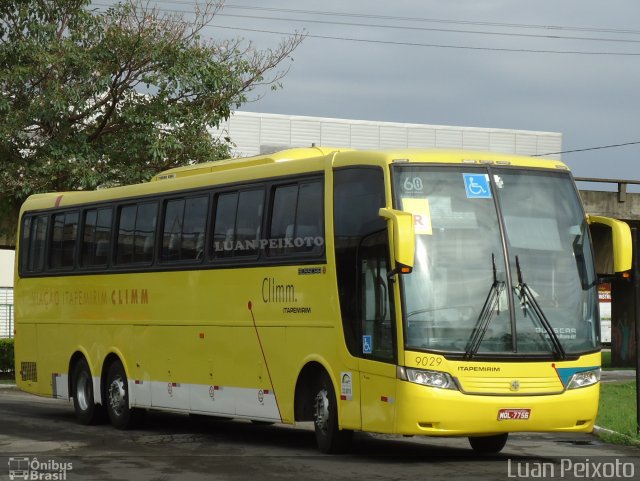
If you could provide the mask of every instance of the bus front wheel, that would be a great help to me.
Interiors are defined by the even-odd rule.
[[[508,437],[508,433],[504,433],[498,435],[474,437],[469,437],[469,442],[474,451],[484,454],[495,454],[500,452],[506,444]]]
[[[102,406],[95,403],[93,387],[93,379],[86,359],[82,358],[74,365],[72,373],[72,392],[75,415],[79,423],[86,425],[97,424],[105,420],[105,412]]]
[[[112,425],[118,429],[126,430],[137,426],[141,420],[143,412],[138,409],[131,408],[129,405],[129,390],[127,378],[123,365],[120,361],[114,361],[109,367],[107,376],[106,393],[106,402],[107,412]]]
[[[327,374],[323,373],[318,379],[314,392],[313,404],[315,435],[318,448],[324,453],[338,453],[346,451],[349,447],[351,443],[353,435],[353,431],[349,430],[340,430],[338,424],[337,401],[333,384]]]

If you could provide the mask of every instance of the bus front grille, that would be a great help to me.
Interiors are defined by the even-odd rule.
[[[467,394],[494,395],[510,395],[514,396],[529,395],[541,395],[556,394],[563,391],[564,387],[557,376],[543,377],[517,377],[460,377],[459,382],[463,391]]]

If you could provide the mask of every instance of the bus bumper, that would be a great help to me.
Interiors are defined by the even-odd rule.
[[[432,388],[405,381],[398,381],[398,405],[403,407],[396,412],[396,430],[398,434],[411,435],[454,436],[485,435],[509,432],[591,432],[594,426],[599,402],[599,384],[553,395],[517,396],[467,395],[455,390]],[[506,409],[511,410],[530,410],[527,419],[515,419],[499,420],[499,412]]]

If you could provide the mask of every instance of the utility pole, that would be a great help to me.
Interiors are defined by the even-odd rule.
[[[640,257],[637,250],[640,243],[638,240],[638,228],[632,228],[633,269],[633,289],[635,330],[635,345],[636,351],[635,355],[636,365],[636,409],[637,433],[640,434],[640,261]]]

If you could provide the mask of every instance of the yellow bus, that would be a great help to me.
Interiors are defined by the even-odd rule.
[[[600,233],[611,272],[630,269],[630,235],[627,225],[611,219],[585,216],[570,170],[559,161],[480,152],[407,150],[374,152],[313,146],[250,158],[200,164],[163,172],[147,183],[92,191],[42,194],[30,197],[22,207],[16,259],[15,298],[15,345],[17,384],[24,391],[73,401],[77,421],[88,424],[107,419],[118,429],[133,427],[148,409],[290,424],[313,420],[318,447],[326,453],[347,449],[354,431],[411,435],[468,437],[473,449],[484,452],[500,452],[510,432],[591,432],[598,406],[600,366],[597,277],[589,225]]]

